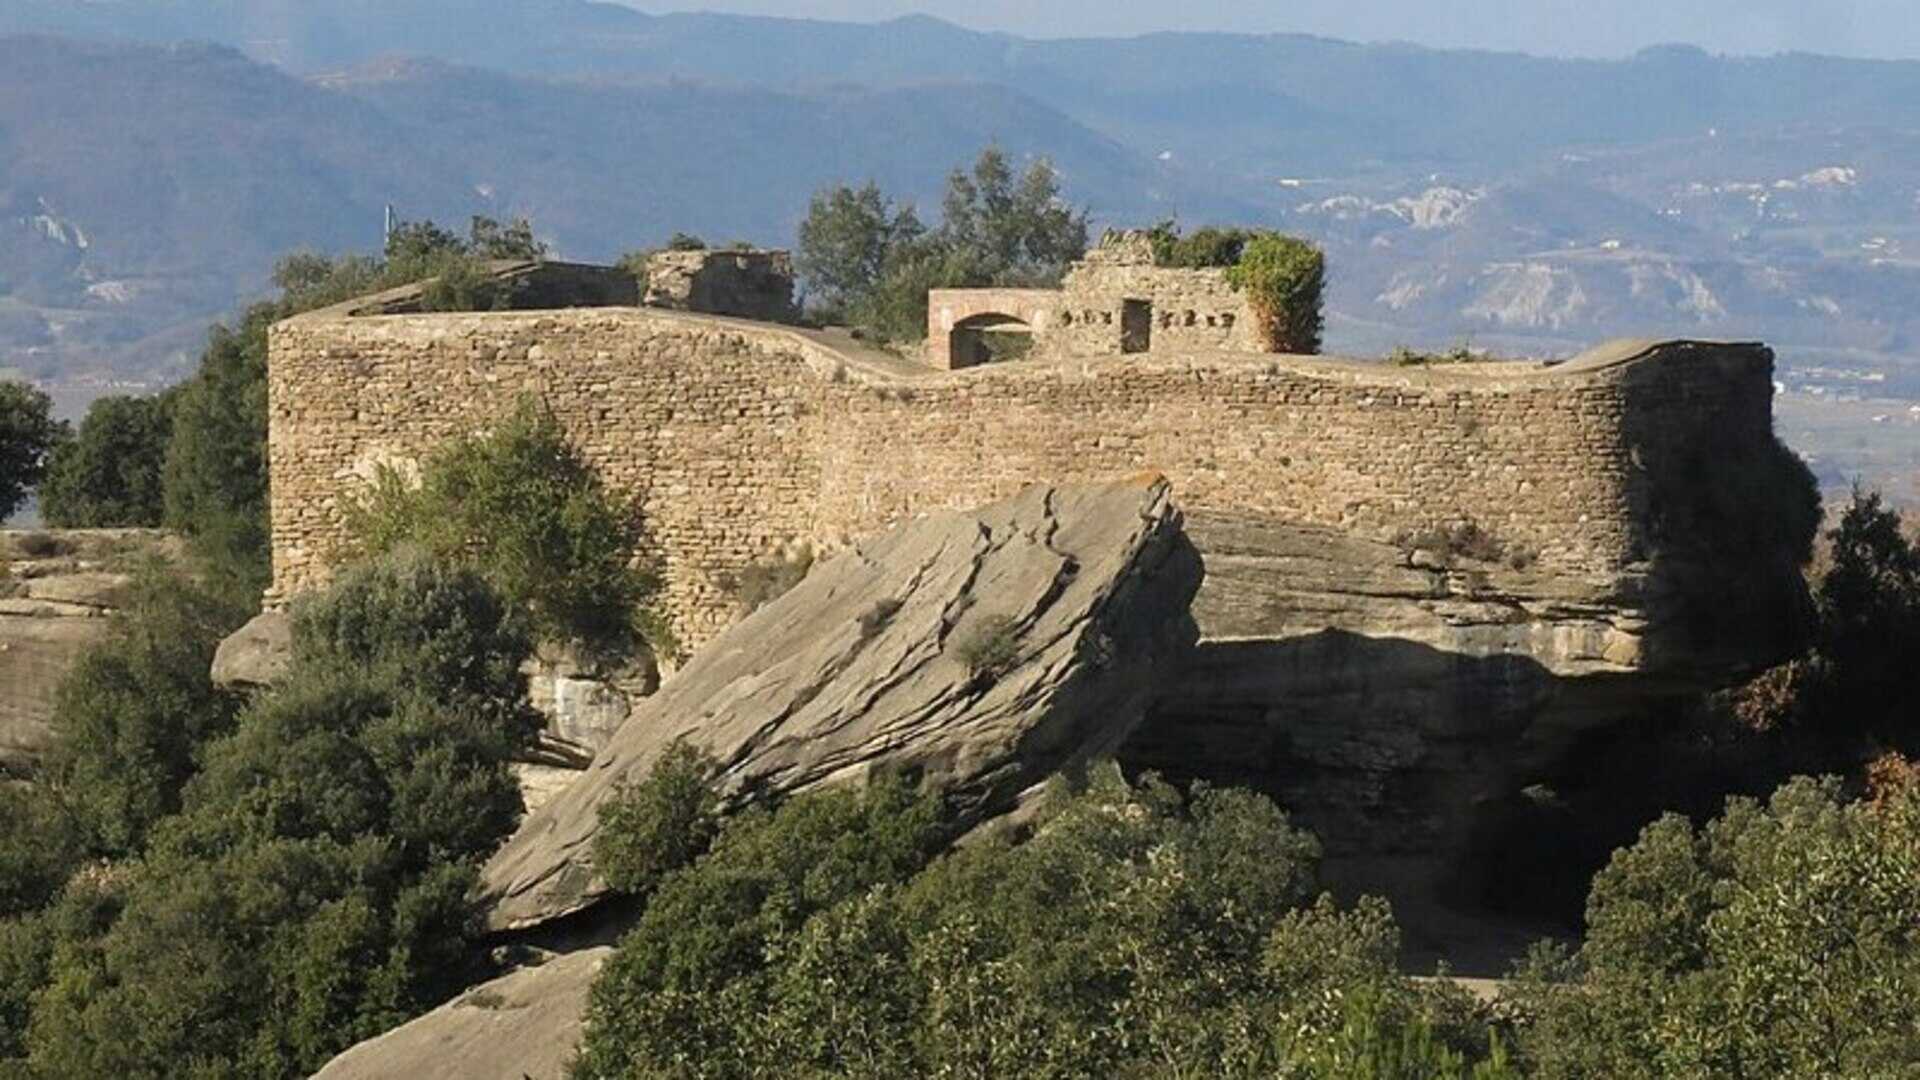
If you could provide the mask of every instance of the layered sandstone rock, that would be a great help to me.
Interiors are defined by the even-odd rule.
[[[177,556],[177,542],[158,531],[108,528],[104,530],[41,530],[0,532],[0,774],[30,772],[51,741],[49,725],[56,691],[74,662],[109,632],[109,616],[124,603],[133,572],[145,558]]]
[[[1014,809],[1052,774],[1114,753],[1139,722],[1151,695],[1192,644],[1195,631],[1188,610],[1201,570],[1164,481],[1154,478],[1099,486],[1038,487],[977,512],[937,514],[869,539],[817,567],[800,584],[705,647],[636,710],[585,774],[526,823],[487,867],[483,883],[496,900],[491,923],[500,929],[535,925],[585,908],[604,892],[590,861],[599,808],[625,782],[642,779],[663,750],[680,738],[704,748],[722,763],[719,786],[730,802],[857,779],[879,768],[921,773],[944,788],[963,821],[980,821]]]
[[[612,948],[600,947],[575,952],[509,974],[469,990],[452,1001],[400,1027],[348,1049],[315,1074],[315,1080],[382,1080],[401,1076],[411,1080],[467,1080],[484,1076],[521,1080],[563,1080],[579,1037],[589,987]]]

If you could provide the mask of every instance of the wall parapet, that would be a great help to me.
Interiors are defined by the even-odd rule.
[[[1660,541],[1649,522],[1647,461],[1671,460],[1710,431],[1770,441],[1771,353],[1759,345],[1636,342],[1560,364],[1481,364],[1402,368],[1334,359],[1204,350],[996,365],[948,372],[872,355],[819,332],[682,313],[616,307],[562,311],[351,317],[334,310],[294,318],[272,328],[269,388],[274,600],[321,583],[341,539],[346,502],[379,463],[422,457],[442,440],[486,424],[525,392],[546,400],[589,462],[645,516],[648,552],[665,570],[667,609],[682,640],[697,645],[738,616],[732,584],[743,570],[801,545],[824,551],[922,512],[993,502],[1033,482],[1091,480],[1150,469],[1165,473],[1187,507],[1267,514],[1413,548],[1422,536],[1471,524],[1504,558],[1636,591]]]

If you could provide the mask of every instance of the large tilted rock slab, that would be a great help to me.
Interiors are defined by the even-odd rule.
[[[612,948],[599,947],[563,955],[537,967],[521,969],[465,992],[460,997],[400,1027],[349,1049],[323,1067],[313,1080],[466,1080],[488,1076],[521,1080],[561,1080],[578,1043],[589,986]]]
[[[1202,572],[1164,480],[1156,477],[1108,485],[1035,488],[981,511],[932,515],[868,540],[816,568],[802,583],[707,646],[635,711],[582,777],[527,821],[485,870],[484,884],[495,900],[491,923],[501,929],[530,926],[583,909],[605,892],[589,860],[598,811],[623,781],[641,779],[668,745],[683,738],[706,749],[723,764],[719,785],[729,800],[789,792],[862,777],[879,766],[918,771],[944,786],[965,821],[980,821],[1014,808],[1053,773],[1114,752],[1137,726],[1159,681],[1183,661],[1197,635],[1188,609]],[[1011,633],[1004,670],[998,677],[974,671],[984,630],[1004,621]]]

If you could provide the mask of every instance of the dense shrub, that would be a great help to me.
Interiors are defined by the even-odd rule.
[[[60,443],[51,454],[39,493],[41,516],[51,526],[61,528],[149,527],[161,525],[164,512],[162,469],[171,432],[173,394],[150,397],[111,396],[95,399],[73,438]]]
[[[633,895],[647,895],[670,874],[692,864],[710,845],[719,831],[718,800],[710,785],[719,763],[689,744],[676,741],[653,766],[645,780],[620,789],[598,812],[599,828],[594,837],[593,858],[595,869],[613,889]]]
[[[209,672],[216,645],[246,620],[253,610],[168,567],[153,564],[139,574],[107,640],[83,654],[59,687],[51,722],[56,739],[47,771],[52,787],[80,830],[86,850],[99,856],[122,857],[140,854],[153,823],[179,810],[182,788],[199,767],[206,744],[232,731],[237,701],[212,685]]]
[[[1186,798],[1156,781],[1133,787],[1104,767],[1081,794],[1057,786],[1030,839],[985,836],[921,869],[944,839],[938,802],[891,779],[864,791],[825,791],[729,823],[710,855],[668,878],[592,990],[587,1034],[576,1075],[602,1076],[1302,1076],[1458,1077],[1489,1045],[1460,996],[1425,992],[1392,972],[1398,939],[1383,904],[1342,912],[1325,899],[1309,907],[1318,847],[1259,796],[1197,788]],[[1360,994],[1372,995],[1364,1016],[1340,1004]],[[1385,1062],[1374,1074],[1350,1071],[1355,1060]]]
[[[1307,241],[1264,231],[1247,240],[1238,262],[1226,270],[1229,282],[1246,293],[1258,322],[1263,344],[1273,352],[1315,354],[1320,352],[1325,281],[1325,262],[1323,252]]]
[[[1249,240],[1256,234],[1246,230],[1203,227],[1183,236],[1173,221],[1157,224],[1148,234],[1153,250],[1155,265],[1165,268],[1202,269],[1231,267],[1238,264]]]
[[[0,381],[0,521],[10,517],[26,499],[29,492],[42,480],[49,455],[69,435],[65,423],[51,418],[52,403],[47,394],[29,385],[14,381]]]
[[[531,618],[534,632],[544,639],[578,644],[588,655],[614,661],[628,654],[643,634],[662,652],[673,648],[644,607],[656,588],[656,580],[633,563],[641,529],[636,509],[614,498],[570,443],[549,410],[528,398],[489,432],[447,442],[423,464],[416,483],[394,468],[383,469],[347,521],[354,541],[363,552],[380,553],[413,544],[448,562],[470,566]]]
[[[15,967],[45,969],[23,1044],[36,1075],[291,1077],[309,1074],[333,1054],[428,1007],[467,983],[480,919],[473,898],[478,864],[516,824],[522,807],[507,759],[529,748],[538,730],[519,668],[531,651],[519,617],[475,575],[403,553],[344,575],[334,588],[297,610],[293,667],[281,686],[250,701],[230,734],[205,745],[177,814],[154,825],[144,858],[105,870],[117,915],[57,936],[51,953],[22,954]]]
[[[1702,830],[1674,816],[1652,825],[1594,881],[1588,909],[1589,938],[1575,955],[1544,950],[1526,966],[1515,1000],[1528,1021],[1522,1045],[1534,1074],[1543,1077],[1768,1077],[1909,1075],[1920,1066],[1920,791],[1907,787],[1874,804],[1845,802],[1836,783],[1799,780],[1784,786],[1767,804],[1736,798],[1721,818]]]

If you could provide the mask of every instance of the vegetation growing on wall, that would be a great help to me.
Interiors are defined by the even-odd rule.
[[[1226,270],[1228,282],[1245,292],[1256,317],[1264,347],[1282,353],[1316,354],[1320,351],[1325,280],[1325,259],[1320,249],[1305,241],[1275,233],[1262,233],[1248,239],[1238,262]]]
[[[857,189],[843,185],[816,193],[799,231],[796,264],[808,291],[807,302],[819,318],[847,323],[883,342],[909,342],[925,339],[927,293],[936,288],[1057,285],[1069,264],[1084,254],[1087,244],[1087,216],[1061,199],[1058,175],[1048,162],[1038,159],[1017,177],[1002,151],[989,146],[968,170],[955,169],[948,178],[939,226],[928,229],[911,206],[895,202],[871,182]]]
[[[637,509],[609,495],[599,478],[569,442],[552,413],[536,400],[524,399],[488,432],[451,440],[424,462],[416,479],[391,466],[381,469],[364,498],[349,510],[348,526],[361,551],[379,554],[415,544],[449,563],[471,567],[531,618],[533,630],[541,639],[580,645],[589,655],[612,662],[625,658],[644,635],[663,652],[673,649],[645,608],[658,582],[634,563],[641,530]]]
[[[1230,284],[1246,293],[1257,319],[1263,347],[1277,353],[1318,354],[1321,344],[1325,282],[1325,255],[1310,242],[1267,230],[1251,230],[1204,227],[1184,236],[1171,220],[1155,226],[1148,234],[1156,265],[1167,268],[1223,269]]]
[[[196,375],[179,388],[163,472],[165,524],[186,533],[197,551],[227,575],[247,580],[257,592],[268,577],[266,418],[267,329],[276,321],[372,292],[417,282],[481,259],[538,257],[544,252],[525,220],[506,225],[476,216],[465,239],[430,222],[404,224],[394,230],[382,258],[295,254],[277,264],[274,280],[282,296],[249,308],[235,326],[215,326]],[[449,286],[441,300],[492,306],[493,297]],[[456,269],[456,277],[472,278]]]

